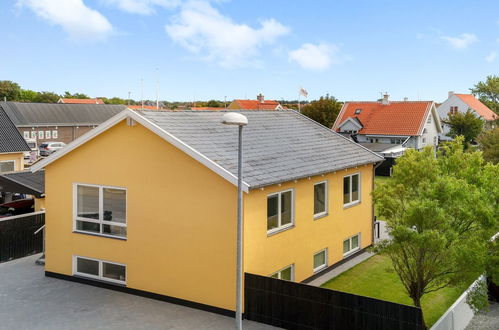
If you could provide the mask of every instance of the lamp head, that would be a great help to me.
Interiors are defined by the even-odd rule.
[[[248,124],[248,122],[247,118],[243,115],[239,113],[233,112],[230,112],[226,113],[222,116],[221,121],[224,124],[229,125],[233,125],[244,126]]]

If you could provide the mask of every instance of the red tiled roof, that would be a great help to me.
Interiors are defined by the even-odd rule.
[[[191,107],[191,110],[227,110],[223,107]]]
[[[103,100],[101,99],[75,99],[65,98],[61,98],[59,101],[59,103],[71,104],[104,104]]]
[[[397,135],[412,136],[419,135],[424,123],[425,118],[433,103],[432,101],[406,101],[394,102],[390,101],[390,103],[385,105],[380,102],[346,102],[333,126],[333,130],[338,131],[339,126],[346,120],[351,117],[356,118],[362,123],[363,127],[358,134],[391,135]],[[356,109],[361,109],[360,114],[355,114]]]
[[[272,100],[265,100],[261,102],[257,100],[245,100],[237,99],[233,101],[235,102],[239,105],[240,109],[249,110],[257,109],[262,110],[275,110],[276,108],[279,104],[279,102]]]
[[[143,105],[145,106],[139,105],[130,105],[126,107],[129,107],[127,108],[134,109],[139,109],[154,110],[158,110],[158,108],[156,106],[149,106]],[[159,110],[160,109],[162,108],[159,108]]]
[[[471,94],[453,94],[457,96],[464,102],[472,109],[476,112],[484,119],[488,121],[494,120],[498,118],[497,114],[496,114],[490,109]]]

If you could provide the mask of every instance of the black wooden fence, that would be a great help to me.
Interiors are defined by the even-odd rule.
[[[3,262],[42,252],[43,248],[43,235],[42,231],[38,232],[35,236],[34,232],[44,225],[45,221],[45,212],[35,212],[22,215],[0,219],[0,262]]]
[[[404,330],[422,330],[422,314],[421,309],[414,307],[317,287],[251,274],[245,272],[245,318],[251,320],[288,329],[349,329],[384,330],[397,329]]]

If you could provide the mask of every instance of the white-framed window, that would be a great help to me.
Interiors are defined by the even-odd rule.
[[[343,241],[343,255],[347,255],[356,251],[360,249],[360,233],[348,238]]]
[[[424,128],[423,130],[423,134],[426,134],[428,132],[427,128]]]
[[[422,138],[422,143],[426,143],[426,138]]]
[[[28,131],[23,131],[23,135],[24,139],[29,139],[30,137],[30,132]]]
[[[51,139],[51,132],[52,131],[48,130],[46,131],[45,132],[45,138],[47,139]]]
[[[74,231],[99,235],[110,237],[126,238],[127,234],[126,214],[127,212],[127,190],[123,188],[106,186],[83,184],[75,184],[73,186],[73,207]]]
[[[327,248],[318,252],[313,255],[313,272],[317,272],[327,267],[328,254],[328,250]]]
[[[40,139],[44,139],[44,131],[38,131],[38,138]]]
[[[294,222],[294,202],[293,189],[272,194],[267,196],[267,233],[272,233],[292,226]]]
[[[314,184],[314,218],[322,217],[323,216],[327,214],[328,208],[328,188],[327,181],[323,181],[318,183]]]
[[[77,256],[73,256],[73,275],[76,275],[89,278],[120,284],[126,285],[126,265],[124,264],[106,261],[92,258]]]
[[[15,164],[16,166],[15,160],[8,160],[6,161],[0,161],[0,173],[15,171]]]
[[[344,189],[344,206],[349,206],[360,202],[360,195],[361,191],[360,180],[360,173],[349,175],[344,177],[344,183],[343,181]]]
[[[428,117],[427,124],[428,122],[428,124],[432,122],[431,113]]]
[[[356,109],[355,112],[355,114],[360,114],[361,113],[361,109]]]
[[[37,137],[37,132],[35,131],[31,131],[31,137],[32,139],[36,139]]]
[[[294,265],[292,264],[268,276],[271,276],[269,277],[285,280],[290,281],[294,281]]]
[[[52,137],[53,139],[57,139],[58,137],[58,131],[57,130],[53,130],[52,133]]]

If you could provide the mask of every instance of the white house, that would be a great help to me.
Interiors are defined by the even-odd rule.
[[[498,117],[495,113],[471,94],[455,94],[454,92],[450,91],[448,95],[448,99],[438,106],[437,109],[439,116],[442,120],[446,119],[450,115],[457,113],[457,112],[464,113],[469,109],[474,112],[475,115],[491,125]],[[451,138],[447,135],[451,129],[447,124],[443,124],[443,131],[440,136],[440,140],[450,140]]]

